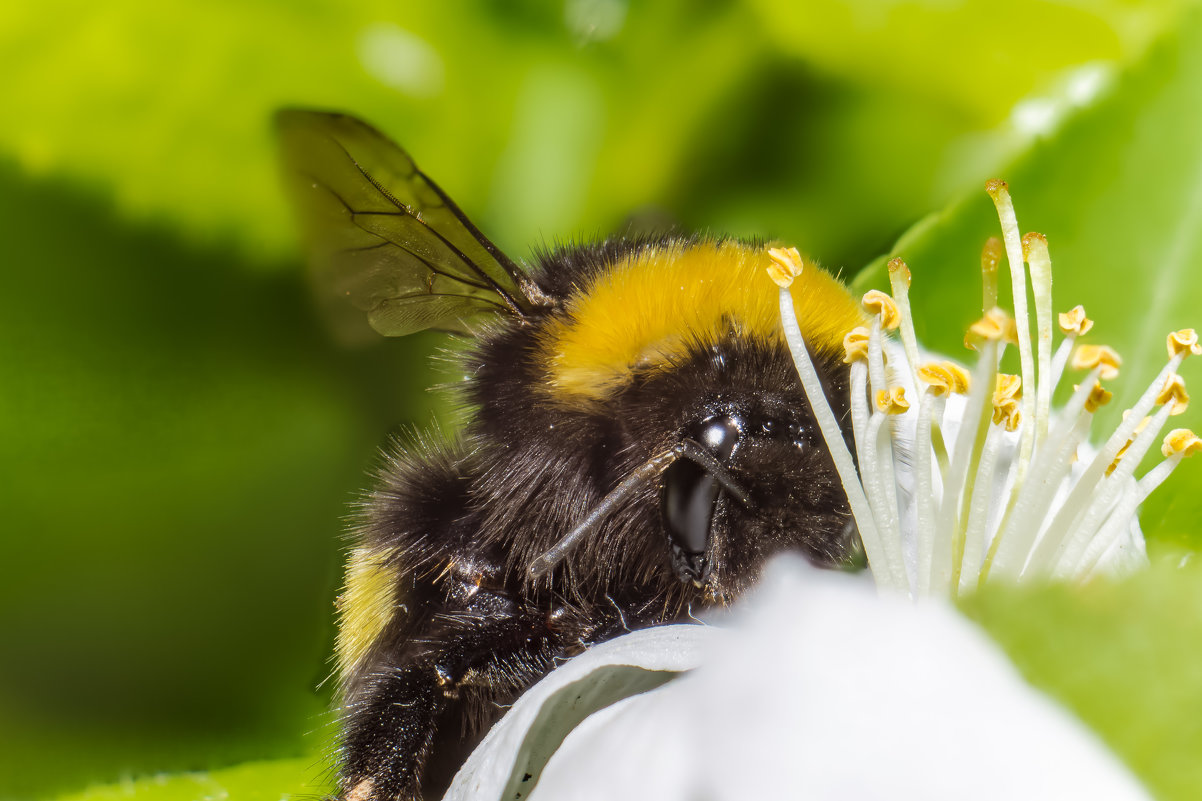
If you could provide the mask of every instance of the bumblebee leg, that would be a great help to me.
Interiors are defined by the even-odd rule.
[[[427,666],[411,664],[382,672],[371,679],[358,699],[348,706],[343,741],[343,800],[348,801],[380,801],[396,799],[418,799],[418,770],[426,759],[434,733],[433,722],[444,704],[437,682]]]
[[[497,717],[497,702],[507,702],[549,670],[558,651],[545,614],[496,616],[497,606],[512,603],[498,593],[480,592],[470,608],[444,612],[432,619],[433,624],[412,639],[391,665],[379,664],[347,706],[343,742],[343,801],[419,801],[423,788],[435,798],[452,776],[432,777],[426,769],[434,741],[465,735],[473,722]],[[421,642],[423,650],[415,651],[411,644]]]

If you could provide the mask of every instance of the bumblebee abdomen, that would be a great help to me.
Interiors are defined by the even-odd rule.
[[[420,447],[396,445],[386,456],[378,472],[377,486],[366,501],[353,548],[349,554],[344,587],[338,599],[339,627],[336,649],[339,672],[347,689],[373,661],[373,653],[395,640],[403,639],[411,624],[408,611],[425,600],[413,597],[414,589],[445,568],[464,545],[463,517],[467,504],[469,459],[458,444],[427,442]]]

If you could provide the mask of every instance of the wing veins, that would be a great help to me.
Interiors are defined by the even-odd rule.
[[[423,220],[411,208],[385,193],[387,198],[397,207],[397,211],[357,211],[342,195],[321,179],[306,173],[302,173],[312,181],[314,186],[323,190],[337,201],[347,213],[350,221],[364,233],[382,240],[376,245],[359,249],[341,249],[339,253],[371,249],[387,244],[398,248],[418,259],[431,271],[445,278],[485,291],[491,291],[503,297],[505,304],[493,304],[503,308],[508,307],[516,312],[522,314],[510,297],[457,248]],[[394,241],[360,225],[357,219],[361,216],[407,217],[421,225],[447,247],[455,257],[470,267],[489,283],[482,284],[465,277],[450,274],[440,269],[422,255],[400,243]],[[361,174],[370,181],[370,177],[356,164]]]
[[[340,254],[348,254],[365,252],[382,248],[391,245],[396,246],[389,240],[381,238],[381,241],[373,245],[368,246],[343,248],[334,252]],[[376,235],[369,232],[364,232],[374,236]]]
[[[434,295],[419,292],[414,294],[389,296],[377,302],[370,310],[374,310],[387,303],[402,300],[428,299],[443,298],[454,298],[478,302],[487,303],[501,309],[505,309],[504,305],[488,299],[477,296],[446,293],[441,293]]]
[[[275,117],[284,163],[301,182],[293,185],[303,223],[311,228],[306,233],[310,264],[329,287],[348,289],[344,293],[360,310],[369,312],[371,326],[388,337],[428,329],[471,334],[468,320],[507,311],[527,325],[528,311],[549,300],[499,248],[484,236],[445,193],[419,167],[408,154],[372,126],[345,114],[284,108]]]
[[[499,265],[519,287],[523,284],[524,275],[517,265],[476,227],[440,187],[414,164],[414,168],[417,174],[425,181],[427,185],[441,200],[444,208],[451,212],[455,217],[481,246],[496,260]]]
[[[483,284],[478,284],[473,280],[449,273],[435,265],[424,256],[407,247],[402,243],[394,241],[373,231],[369,231],[359,224],[355,218],[374,215],[387,216],[405,216],[392,212],[351,212],[351,219],[360,231],[371,237],[381,238],[381,244],[388,244],[397,249],[404,251],[418,261],[423,263],[430,272],[457,283],[488,292],[493,291],[494,287]],[[501,304],[501,308],[505,308],[505,304]],[[370,245],[374,248],[378,245]],[[443,291],[438,295],[444,295]]]
[[[358,211],[343,198],[340,193],[320,179],[307,173],[300,173],[312,180],[314,186],[320,188],[337,201],[347,213],[350,220],[361,232],[381,240],[377,244],[360,248],[345,248],[334,251],[341,254],[366,251],[385,246],[392,246],[409,254],[425,265],[428,270],[435,274],[456,282],[485,291],[493,291],[505,298],[507,304],[492,304],[504,309],[509,302],[508,296],[496,284],[489,285],[478,283],[467,278],[448,273],[438,267],[419,253],[402,244],[383,236],[360,225],[357,218],[363,216],[407,217],[422,225],[448,247],[456,257],[478,270],[474,264],[455,247],[425,223],[404,204],[398,204],[398,211]]]
[[[381,240],[374,245],[361,247],[339,249],[333,252],[340,254],[363,252],[390,246],[409,254],[422,263],[433,274],[484,291],[493,291],[504,296],[499,287],[478,283],[465,277],[451,274],[441,269],[421,254],[400,243],[383,236],[360,225],[357,218],[363,216],[407,217],[413,219],[424,227],[452,250],[453,254],[465,261],[468,259],[403,204],[395,212],[381,211],[358,211],[347,202],[336,190],[320,179],[307,173],[301,173],[312,180],[314,186],[320,188],[339,203],[347,213],[350,220],[361,232]],[[478,300],[488,300],[484,297],[454,295],[447,293],[437,293],[441,296],[454,297],[474,297]],[[434,296],[431,278],[426,281],[429,295]],[[498,304],[492,301],[486,301],[501,309],[507,308],[507,304]]]
[[[420,223],[422,222],[414,216],[396,212],[352,212],[352,221],[366,234],[380,238],[385,244],[389,244],[411,255],[423,263],[431,272],[462,284],[486,291],[493,291],[501,295],[501,290],[494,285],[488,285],[477,283],[465,277],[448,273],[438,267],[421,254],[400,243],[369,230],[358,224],[357,217],[380,216],[390,217],[401,216],[408,216]],[[437,235],[435,231],[426,226],[428,230]]]
[[[298,171],[298,174],[302,175],[311,180],[315,188],[319,188],[338,201],[352,221],[356,212],[343,197],[326,183],[326,182],[310,173]]]
[[[524,312],[511,296],[478,265],[421,218],[420,213],[415,213],[411,207],[401,202],[369,173],[360,164],[341,141],[334,138],[334,142],[360,174],[366,180],[403,214],[407,214],[433,234],[441,241],[467,266],[488,284],[479,288],[493,291],[502,298],[512,311],[521,317],[525,316]],[[453,212],[457,220],[466,228],[469,234],[496,259],[495,247],[460,213]],[[412,170],[405,180],[411,179],[415,175],[421,178],[435,193],[443,203],[443,208],[454,209],[453,205],[448,206],[448,197],[409,160]],[[498,260],[498,265],[513,278],[512,271]],[[520,284],[515,277],[515,283]]]

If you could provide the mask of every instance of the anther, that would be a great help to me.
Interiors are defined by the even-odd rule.
[[[1007,431],[1016,431],[1022,418],[1020,402],[1022,395],[1022,382],[1020,376],[1008,374],[998,374],[996,378],[995,392],[992,397],[993,412],[992,419],[995,424],[1004,424]]]
[[[1144,417],[1135,428],[1126,442],[1120,447],[1111,463],[1106,469],[1105,474],[1108,476],[1114,472],[1130,447],[1138,436],[1148,425],[1152,421],[1152,417]],[[1127,413],[1122,416],[1126,419]]]
[[[1003,404],[1021,399],[1022,395],[1022,381],[1020,376],[1009,374],[997,374],[996,379],[995,391],[993,397],[993,401],[995,405]]]
[[[862,302],[865,309],[871,314],[880,315],[882,329],[886,331],[895,330],[900,324],[900,314],[897,306],[892,297],[885,293],[878,290],[871,290],[863,296]]]
[[[1184,378],[1177,374],[1171,374],[1165,381],[1164,386],[1156,399],[1158,406],[1173,402],[1173,407],[1170,414],[1174,416],[1186,411],[1189,401],[1189,396],[1185,388]]]
[[[1202,450],[1202,439],[1189,429],[1182,428],[1173,430],[1163,439],[1162,453],[1166,458],[1178,454],[1189,456]]]
[[[867,360],[869,347],[870,335],[867,329],[861,326],[854,329],[847,334],[843,340],[844,352],[843,363],[850,364],[854,362]]]
[[[1083,305],[1078,305],[1069,311],[1058,315],[1060,329],[1065,336],[1074,337],[1082,336],[1090,331],[1094,325],[1094,321],[1087,317]]]
[[[904,395],[904,387],[896,386],[886,390],[882,389],[876,393],[875,402],[878,410],[888,415],[895,415],[905,413],[910,407]]]
[[[949,361],[938,363],[929,363],[918,368],[917,373],[919,380],[928,385],[932,393],[937,396],[948,394],[966,394],[970,387],[970,377],[968,371],[959,365]]]
[[[965,346],[975,349],[975,343],[979,341],[1005,341],[1011,343],[1017,342],[1016,325],[1014,319],[999,307],[993,307],[984,316],[972,324],[965,339]]]
[[[1094,413],[1102,406],[1107,404],[1111,401],[1113,394],[1102,386],[1100,382],[1096,382],[1086,399],[1084,409],[1090,413]],[[1073,390],[1077,390],[1076,385]]]
[[[1202,347],[1199,343],[1199,338],[1195,329],[1190,328],[1176,331],[1169,334],[1167,338],[1167,348],[1170,359],[1179,355],[1202,355]]]
[[[788,288],[802,272],[803,262],[798,250],[792,247],[786,248],[768,248],[768,254],[772,263],[767,267],[767,271],[774,283],[783,288]]]
[[[1017,402],[1011,401],[1000,405],[994,404],[992,418],[992,422],[996,424],[1004,424],[1005,429],[1011,432],[1016,431],[1022,418],[1021,409],[1021,405]]]
[[[1088,345],[1081,345],[1074,351],[1071,361],[1071,365],[1074,369],[1083,370],[1092,369],[1096,367],[1100,368],[1100,377],[1105,380],[1110,380],[1117,377],[1122,360],[1118,353],[1113,349],[1104,345]]]

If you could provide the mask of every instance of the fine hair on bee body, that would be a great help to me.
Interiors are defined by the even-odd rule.
[[[283,160],[317,276],[362,311],[376,330],[392,337],[432,328],[468,337],[458,394],[467,409],[465,425],[453,436],[390,448],[360,514],[339,605],[338,661],[343,729],[339,754],[340,798],[357,801],[438,797],[482,733],[522,692],[565,658],[631,629],[688,620],[695,609],[728,603],[753,584],[766,560],[779,551],[797,551],[822,566],[843,567],[858,560],[859,542],[839,480],[810,412],[777,322],[777,297],[764,274],[770,258],[763,246],[703,235],[615,238],[540,252],[524,270],[499,251],[405,153],[368,125],[344,115],[290,109],[277,117]],[[864,320],[859,307],[835,278],[809,262],[791,290],[809,345],[837,414],[847,419],[847,368],[842,362],[842,336]]]

